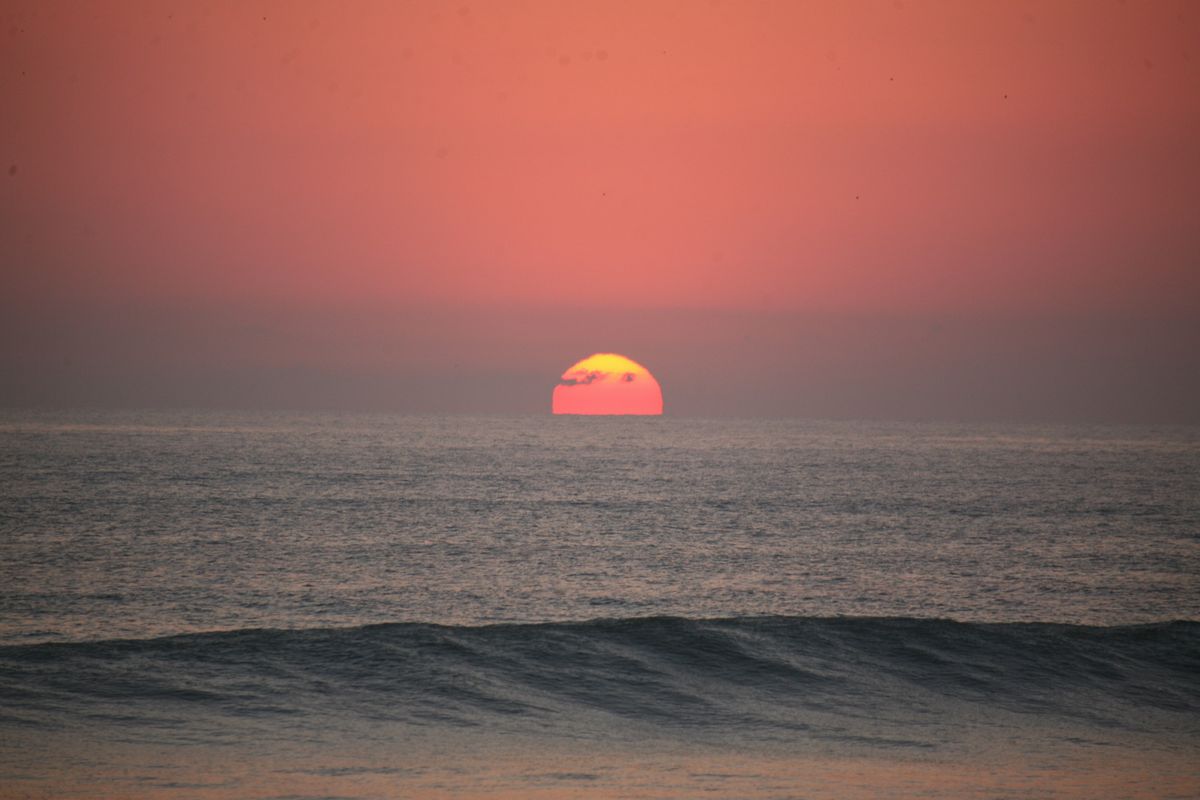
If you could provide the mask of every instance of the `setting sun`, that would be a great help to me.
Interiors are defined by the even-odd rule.
[[[599,415],[661,415],[663,410],[662,392],[658,382],[644,366],[621,355],[610,353],[597,353],[576,363],[563,373],[553,393],[552,410],[554,414]]]

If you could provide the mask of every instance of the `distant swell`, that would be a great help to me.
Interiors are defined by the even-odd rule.
[[[232,722],[277,717],[316,720],[338,716],[430,726],[502,725],[511,730],[590,731],[615,723],[704,731],[738,731],[744,736],[776,738],[803,733],[888,740],[888,721],[925,720],[935,726],[976,715],[1055,720],[1063,724],[1147,731],[1173,726],[1193,736],[1200,707],[1200,623],[1180,622],[1110,628],[1043,624],[976,624],[917,619],[763,617],[702,620],[662,617],[567,623],[455,627],[421,624],[393,624],[329,630],[249,630],[151,639],[0,647],[0,721],[7,725],[68,726],[82,718],[170,731],[206,718]]]

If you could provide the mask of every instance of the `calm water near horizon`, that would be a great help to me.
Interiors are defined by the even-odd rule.
[[[1200,792],[1200,428],[550,417],[412,417],[383,415],[184,412],[5,412],[0,423],[0,796],[285,797],[519,796],[676,797],[1186,797]]]

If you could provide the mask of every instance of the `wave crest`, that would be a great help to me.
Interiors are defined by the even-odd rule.
[[[460,627],[405,623],[322,630],[248,630],[147,639],[0,647],[0,694],[8,723],[45,724],[79,713],[166,725],[202,715],[244,720],[284,714],[303,718],[345,714],[424,725],[474,726],[492,724],[566,732],[603,729],[615,722],[698,732],[739,730],[741,735],[776,738],[803,732],[889,744],[925,746],[902,722],[922,718],[935,728],[967,714],[1048,719],[1114,730],[1188,729],[1200,707],[1200,623],[1182,621],[1138,626],[1098,627],[1030,623],[982,624],[923,619],[764,617],[719,619],[654,618]]]

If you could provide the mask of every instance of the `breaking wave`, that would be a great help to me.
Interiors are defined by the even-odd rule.
[[[658,617],[462,627],[401,623],[341,629],[293,630],[254,629],[150,639],[0,646],[0,719],[5,725],[66,727],[86,718],[157,729],[164,737],[184,725],[194,736],[198,719],[216,720],[213,730],[237,721],[288,718],[301,725],[342,716],[426,726],[487,727],[585,736],[635,725],[679,732],[771,739],[808,735],[894,746],[924,746],[945,738],[946,726],[986,718],[998,725],[1055,722],[1110,732],[1175,730],[1194,738],[1200,703],[1200,623],[1185,621],[1133,626],[1095,627],[1032,623],[980,624],[927,619],[766,617],[711,619]]]

